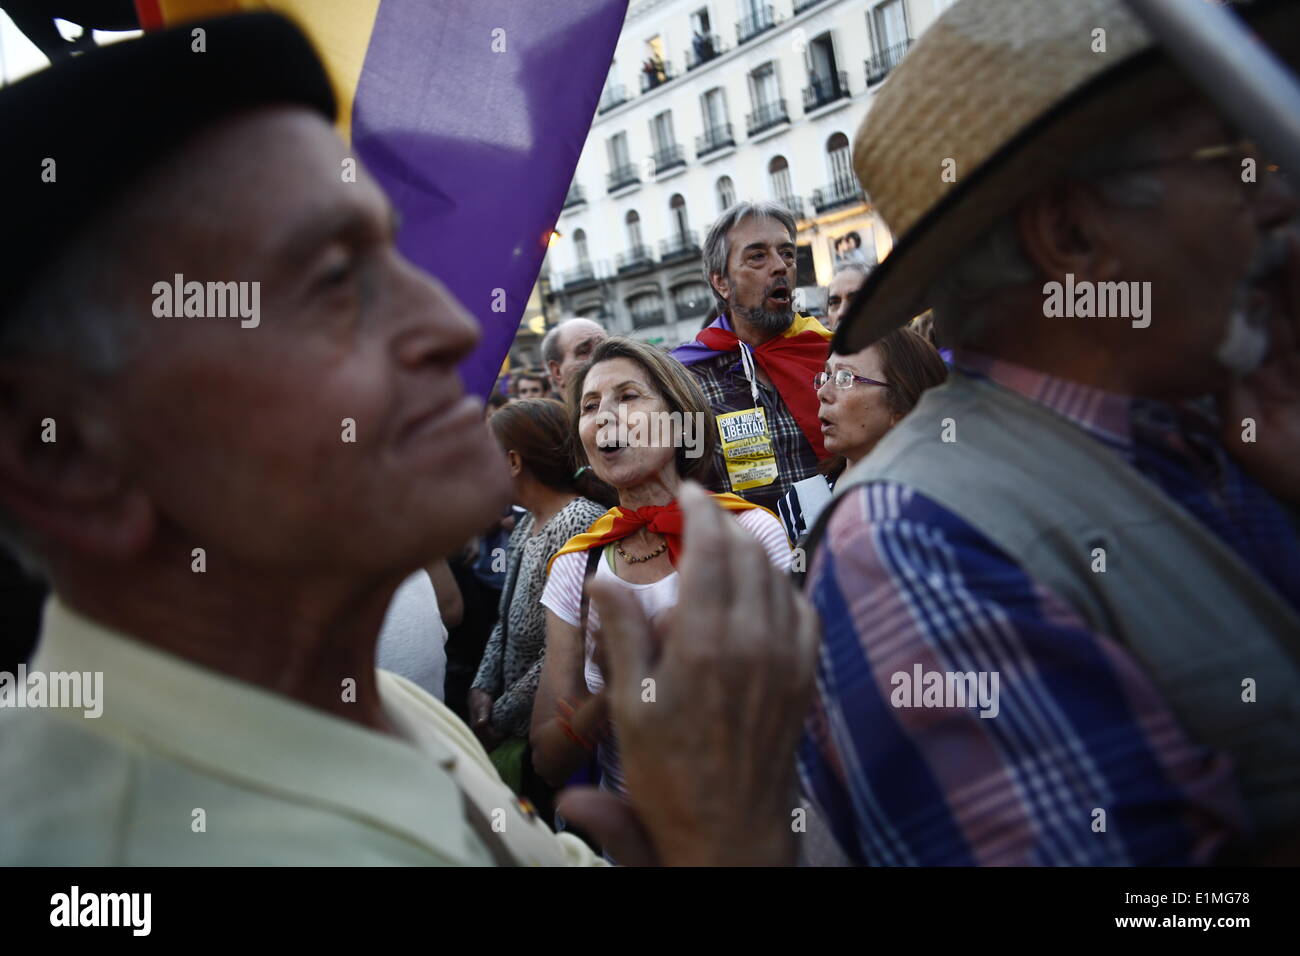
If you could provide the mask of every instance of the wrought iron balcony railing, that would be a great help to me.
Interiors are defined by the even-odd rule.
[[[685,166],[686,162],[684,150],[680,144],[672,144],[661,148],[651,155],[655,169],[655,174],[659,175],[675,167]]]
[[[635,271],[639,269],[647,269],[653,266],[654,262],[650,248],[641,243],[630,248],[627,252],[619,253],[616,259],[617,268],[620,274]]]
[[[647,62],[640,75],[641,87],[641,93],[644,94],[676,78],[671,62],[661,60]]]
[[[606,87],[598,106],[597,114],[603,114],[627,102],[629,98],[626,92],[626,88],[621,84],[614,84]]]
[[[830,184],[815,190],[812,195],[812,205],[818,214],[835,208],[860,202],[865,201],[865,194],[857,182],[850,179],[837,179]]]
[[[698,234],[693,231],[688,231],[661,241],[660,246],[660,261],[665,262],[698,256],[700,252]]]
[[[730,122],[717,126],[706,128],[704,134],[696,138],[696,152],[698,160],[712,153],[735,145],[735,138]]]
[[[737,24],[737,36],[738,44],[743,44],[764,32],[774,28],[776,24],[773,8],[769,5],[758,8],[755,15],[741,19]]]
[[[786,102],[783,98],[776,101],[758,106],[755,111],[747,115],[747,129],[750,137],[784,123],[790,122]]]
[[[568,209],[587,203],[585,191],[581,185],[574,183],[570,187],[564,201],[563,209]]]
[[[808,86],[803,89],[803,100],[805,113],[841,99],[846,99],[850,97],[847,72],[840,71],[835,73],[810,74]]]
[[[720,36],[716,34],[705,35],[696,33],[693,38],[691,47],[686,56],[686,70],[690,71],[718,57],[725,51]]]
[[[584,262],[574,269],[566,271],[561,274],[562,285],[564,289],[570,291],[594,284],[599,281],[599,275],[593,263],[589,262]]]
[[[608,192],[615,192],[623,188],[640,182],[640,176],[638,168],[632,164],[624,164],[614,168],[608,175]]]
[[[666,320],[665,310],[662,308],[652,310],[644,310],[632,314],[632,324],[634,329],[641,329],[664,324]]]
[[[866,81],[869,87],[884,80],[888,74],[901,60],[914,41],[910,38],[902,42],[889,47],[873,56],[865,61]]]

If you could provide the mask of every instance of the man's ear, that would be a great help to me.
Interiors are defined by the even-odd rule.
[[[552,384],[559,388],[558,384],[560,379],[560,363],[551,359],[546,364],[547,369],[551,379]]]
[[[63,364],[28,358],[21,363],[0,360],[0,508],[16,522],[25,535],[44,548],[118,560],[140,552],[147,545],[155,526],[155,513],[146,495],[129,479],[126,458],[105,415],[104,397],[93,394],[83,375]]]
[[[730,283],[726,276],[717,272],[709,274],[709,281],[716,294],[725,301],[729,301],[730,293]]]
[[[1017,233],[1025,258],[1049,281],[1064,281],[1066,275],[1071,274],[1079,281],[1106,281],[1118,275],[1118,263],[1110,243],[1114,227],[1099,196],[1080,183],[1065,183],[1042,191],[1021,203],[1015,214]]]

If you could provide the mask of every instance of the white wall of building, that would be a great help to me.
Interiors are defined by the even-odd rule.
[[[769,164],[780,155],[787,161],[792,195],[803,198],[807,218],[801,220],[800,241],[812,244],[818,284],[825,284],[831,272],[831,237],[853,228],[874,236],[876,258],[888,251],[890,239],[863,202],[817,214],[810,205],[812,194],[834,180],[826,145],[833,134],[841,133],[851,142],[879,84],[868,86],[865,61],[877,56],[902,25],[907,38],[915,39],[948,4],[943,0],[698,0],[632,0],[606,87],[624,86],[628,102],[596,115],[573,181],[585,191],[586,203],[566,208],[557,225],[562,237],[550,250],[546,264],[553,289],[564,290],[564,276],[582,265],[573,237],[580,230],[585,234],[589,258],[599,273],[614,276],[616,256],[631,245],[625,221],[629,211],[637,211],[643,241],[658,258],[660,242],[676,233],[669,205],[674,194],[684,196],[689,226],[702,243],[708,226],[720,212],[716,186],[721,176],[731,177],[737,199],[775,199]],[[750,74],[769,61],[774,66],[790,122],[750,137],[746,118],[755,108]],[[846,74],[848,97],[805,112],[804,89],[809,86],[814,40],[830,36],[836,71]],[[697,138],[705,131],[702,96],[714,87],[722,89],[736,148],[697,158]],[[655,176],[651,124],[656,114],[671,110],[675,140],[685,153],[686,165]],[[607,189],[609,137],[625,132],[630,162],[639,168],[641,185],[611,195]],[[642,284],[663,286],[670,319],[668,330],[649,330],[670,345],[693,335],[699,323],[686,330],[671,327],[672,303],[667,287],[684,270],[701,274],[698,257],[647,279]],[[723,53],[688,71],[695,13],[708,12],[711,33],[720,37]],[[613,331],[631,332],[625,301],[637,282],[621,279],[604,287],[604,299],[613,305]],[[642,65],[651,54],[653,40],[660,44],[674,79],[642,94]],[[737,24],[753,7],[770,7],[776,25],[744,43],[737,43]]]

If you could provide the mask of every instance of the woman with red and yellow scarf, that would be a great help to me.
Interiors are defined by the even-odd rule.
[[[684,480],[705,481],[713,462],[714,426],[703,394],[691,374],[675,359],[654,347],[627,339],[611,338],[598,345],[590,363],[570,385],[571,436],[577,461],[617,491],[619,504],[570,541],[554,556],[541,602],[547,609],[547,644],[542,675],[535,700],[530,734],[535,768],[551,785],[560,786],[595,753],[600,764],[602,788],[622,793],[622,776],[601,693],[604,683],[593,636],[601,626],[596,611],[583,600],[584,583],[589,576],[612,581],[634,593],[650,620],[677,604],[678,582],[676,567],[682,549],[682,516],[676,500]],[[790,545],[779,520],[769,511],[727,493],[712,498],[757,539],[773,564],[785,570],[791,563]]]

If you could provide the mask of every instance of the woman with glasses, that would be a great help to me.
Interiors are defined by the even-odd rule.
[[[889,333],[865,350],[849,355],[830,354],[824,370],[808,384],[818,391],[819,417],[825,447],[832,455],[823,466],[822,473],[796,483],[779,503],[777,511],[792,541],[800,542],[828,501],[837,477],[867,455],[882,437],[915,406],[924,390],[944,383],[948,370],[935,348],[924,338],[906,327]]]

